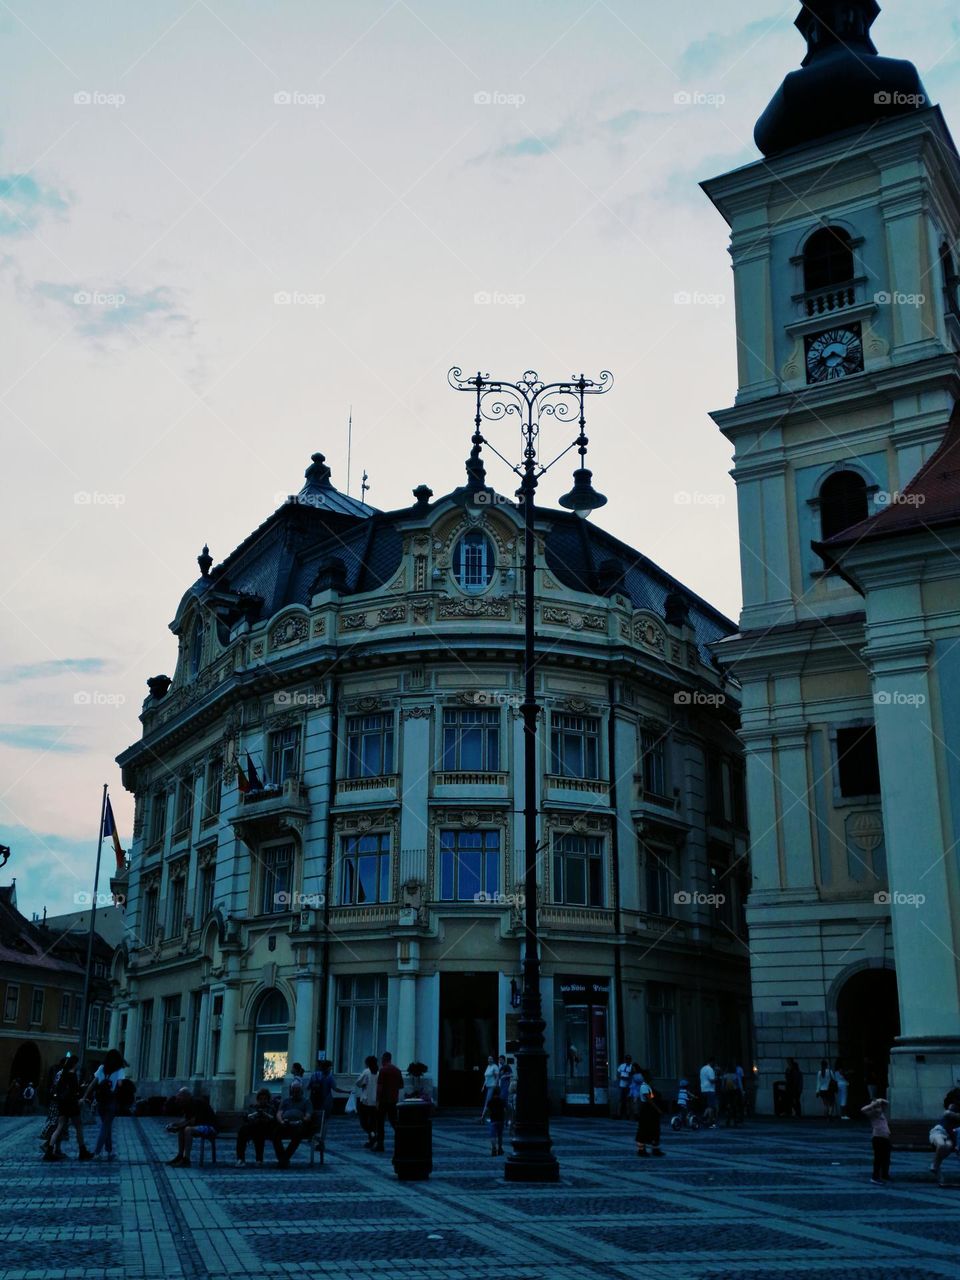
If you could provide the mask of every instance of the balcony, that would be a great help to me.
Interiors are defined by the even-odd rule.
[[[613,933],[614,927],[614,913],[612,909],[546,903],[541,906],[538,913],[540,925],[545,928],[563,931],[576,931]]]
[[[260,789],[244,793],[237,808],[231,819],[231,823],[238,835],[246,841],[250,836],[263,838],[264,834],[289,830],[301,831],[310,815],[310,808],[306,786],[300,778],[290,777],[281,784],[269,784]]]
[[[337,779],[335,787],[335,797],[337,802],[344,798],[377,801],[395,798],[400,780],[398,774],[391,774]]]
[[[379,929],[392,928],[398,925],[401,908],[399,903],[370,904],[368,905],[331,907],[329,915],[329,926],[332,933],[336,935],[348,930],[361,929]]]
[[[598,797],[609,803],[610,783],[604,780],[564,776],[564,775],[547,774],[544,779],[545,791],[549,795],[554,793],[552,798],[571,799],[584,795]]]

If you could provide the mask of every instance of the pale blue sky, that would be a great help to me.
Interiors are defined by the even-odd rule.
[[[174,668],[175,643],[167,628],[205,540],[218,560],[300,483],[311,452],[322,448],[344,488],[347,405],[354,411],[354,492],[366,466],[376,506],[404,505],[422,481],[439,494],[461,483],[471,427],[469,403],[444,382],[450,364],[506,375],[615,372],[615,391],[594,403],[589,428],[595,483],[611,499],[598,521],[735,616],[739,602],[736,516],[728,449],[706,412],[731,402],[736,382],[726,229],[696,182],[755,158],[751,127],[785,72],[799,65],[804,45],[792,25],[797,3],[504,2],[227,0],[55,3],[0,2],[0,305],[5,309],[0,402],[6,444],[3,513],[6,548],[0,686],[0,838],[12,844],[21,905],[65,910],[90,878],[100,784],[108,779],[125,838],[133,813],[112,758],[136,737],[145,677]],[[960,25],[951,4],[889,2],[873,30],[882,53],[910,57],[956,127]],[[719,305],[675,305],[681,291],[723,296]],[[544,482],[547,499],[569,487],[566,467]],[[684,92],[709,98],[702,106],[675,101]],[[491,464],[490,479],[506,490],[510,480]],[[297,304],[277,305],[277,292],[301,296]]]

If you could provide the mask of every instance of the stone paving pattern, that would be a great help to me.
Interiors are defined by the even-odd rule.
[[[557,1119],[552,1126],[562,1183],[552,1188],[504,1183],[501,1160],[490,1157],[484,1128],[466,1116],[440,1117],[434,1127],[434,1174],[427,1183],[398,1183],[388,1157],[363,1152],[356,1120],[342,1117],[330,1125],[326,1164],[310,1167],[303,1147],[290,1167],[233,1168],[233,1140],[221,1141],[218,1166],[170,1169],[163,1163],[176,1149],[161,1120],[118,1119],[114,1128],[118,1161],[77,1163],[75,1145],[65,1146],[70,1161],[50,1165],[39,1159],[40,1118],[0,1118],[0,1280],[128,1280],[312,1276],[329,1280],[747,1280],[927,1280],[960,1275],[960,1159],[948,1159],[943,1190],[933,1183],[925,1153],[894,1153],[894,1184],[883,1188],[870,1186],[869,1133],[858,1124],[755,1121],[739,1129],[665,1135],[665,1159],[637,1159],[630,1124],[606,1119]]]

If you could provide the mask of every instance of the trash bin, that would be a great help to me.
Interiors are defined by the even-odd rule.
[[[393,1158],[392,1163],[399,1180],[424,1180],[429,1178],[432,1168],[432,1139],[431,1104],[420,1099],[410,1099],[398,1104]]]
[[[787,1118],[791,1115],[791,1110],[786,1081],[782,1080],[777,1080],[773,1082],[773,1104],[774,1116],[780,1118]]]

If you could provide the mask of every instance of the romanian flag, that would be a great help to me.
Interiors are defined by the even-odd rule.
[[[245,774],[238,759],[235,766],[236,768],[238,789],[242,794],[248,792],[250,788],[250,783],[248,778]]]
[[[247,768],[245,773],[238,759],[236,764],[238,784],[238,788],[241,793],[262,790],[263,786],[249,752],[246,755]]]
[[[121,846],[109,797],[107,796],[103,822],[102,838],[112,838],[118,872],[123,871],[126,864],[124,851]]]

